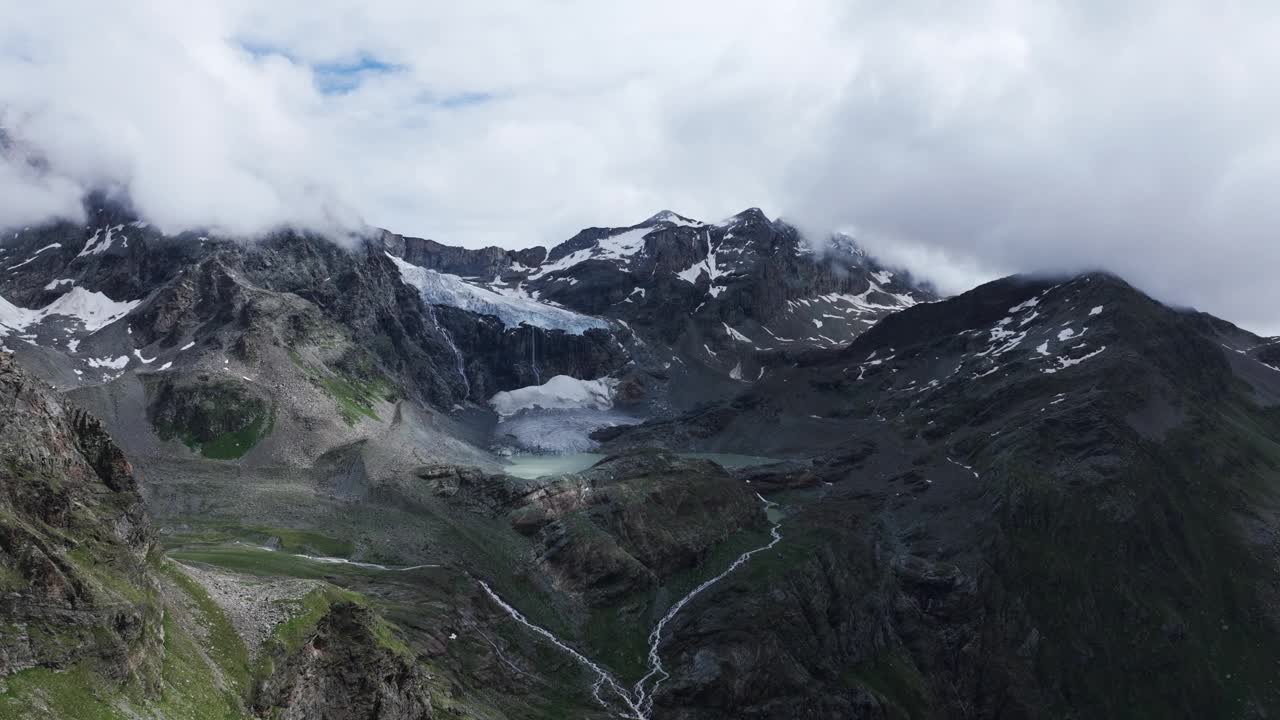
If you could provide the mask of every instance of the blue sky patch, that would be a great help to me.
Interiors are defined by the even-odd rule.
[[[367,78],[376,75],[383,75],[404,71],[403,66],[387,62],[367,53],[361,52],[353,59],[333,62],[311,63],[302,60],[285,48],[263,44],[243,41],[238,44],[256,60],[274,56],[282,57],[294,64],[308,67],[312,72],[315,85],[320,92],[326,94],[341,94],[353,91]]]

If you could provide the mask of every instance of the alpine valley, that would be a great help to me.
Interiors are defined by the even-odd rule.
[[[115,197],[90,195],[83,220],[9,230],[0,243],[0,719],[628,719],[632,720],[1280,718],[1280,339],[1259,337],[1217,317],[1163,305],[1109,273],[1000,279],[951,298],[868,255],[848,236],[810,238],[753,208],[716,223],[662,211],[635,225],[588,228],[550,249],[466,249],[376,229],[338,239],[288,230],[249,240],[200,231],[164,234]]]

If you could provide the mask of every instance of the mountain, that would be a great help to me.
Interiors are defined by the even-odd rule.
[[[634,226],[586,229],[545,253],[541,249],[513,252],[492,248],[465,252],[424,240],[384,234],[384,246],[401,261],[401,271],[431,302],[498,316],[508,328],[524,325],[575,332],[610,326],[625,349],[632,369],[623,375],[633,402],[639,401],[648,415],[689,408],[732,391],[736,384],[760,379],[776,356],[844,343],[885,315],[937,296],[904,273],[887,270],[843,236],[816,249],[791,226],[768,218],[754,207],[718,224],[706,224],[665,210]],[[532,335],[526,353],[515,352],[513,358],[528,357],[533,380],[544,378],[537,335]],[[470,318],[457,325],[443,318],[456,338],[465,335]],[[465,356],[475,352],[468,342],[459,343]]]
[[[1109,274],[1004,278],[949,299],[867,255],[847,236],[813,239],[753,208],[714,224],[663,211],[633,226],[587,228],[551,249],[460,248],[377,229],[340,241],[286,229],[251,242],[200,231],[166,234],[114,199],[89,197],[87,224],[61,222],[9,232],[0,255],[0,386],[17,388],[0,412],[10,542],[0,547],[3,582],[0,717],[669,718],[970,718],[1273,717],[1280,709],[1274,670],[1280,662],[1280,344],[1203,313],[1170,309]],[[54,602],[31,557],[47,558],[77,591]],[[583,451],[598,455],[530,456],[530,451]]]
[[[76,392],[100,414],[127,412],[120,425],[157,427],[162,440],[175,438],[225,455],[218,438],[243,453],[269,461],[308,462],[344,437],[354,440],[362,417],[373,419],[394,413],[387,397],[403,396],[429,415],[484,407],[499,392],[540,385],[557,376],[617,380],[619,413],[600,418],[601,423],[633,422],[683,411],[766,376],[768,366],[805,349],[833,346],[854,336],[886,313],[935,297],[902,274],[895,276],[847,242],[831,242],[818,254],[789,226],[752,209],[714,226],[663,213],[631,228],[590,228],[548,251],[466,250],[380,231],[342,247],[316,236],[285,231],[250,243],[192,232],[168,236],[105,197],[94,197],[88,207],[91,222],[83,227],[64,222],[15,232],[6,244],[0,282],[0,324],[9,347],[58,388]],[[244,423],[224,423],[189,412],[195,399],[218,395]],[[277,446],[262,431],[274,422],[286,423],[280,436],[297,436],[297,423],[321,437],[315,447]],[[531,447],[523,419],[504,422],[496,442]],[[156,454],[151,437],[120,437],[132,454]],[[586,448],[591,444],[581,432],[566,442]],[[340,412],[320,412],[329,397]]]
[[[1280,701],[1272,670],[1280,661],[1277,484],[1280,479],[1280,370],[1265,361],[1274,344],[1207,315],[1167,309],[1111,275],[1057,279],[1008,278],[939,303],[914,307],[885,319],[842,349],[815,354],[737,397],[686,416],[616,432],[607,447],[659,444],[674,449],[745,451],[806,459],[756,471],[752,483],[814,498],[795,502],[784,551],[801,565],[775,584],[812,583],[809,555],[820,558],[821,573],[843,579],[851,568],[863,569],[856,586],[837,585],[808,599],[801,615],[745,601],[754,619],[709,618],[677,636],[698,639],[685,653],[690,661],[720,641],[733,648],[738,623],[764,633],[752,646],[792,650],[770,658],[731,662],[721,668],[748,688],[770,681],[777,666],[797,668],[792,693],[813,696],[813,680],[836,680],[838,668],[863,662],[868,680],[911,717],[1131,717],[1137,708],[1154,717],[1267,717]],[[840,607],[846,626],[831,629],[819,646],[795,647],[817,611],[830,615],[838,597],[856,597],[861,611]],[[688,676],[686,703],[724,703],[695,674]],[[755,707],[750,696],[739,696],[744,713]]]

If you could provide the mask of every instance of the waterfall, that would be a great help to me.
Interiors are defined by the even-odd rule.
[[[503,600],[483,581],[479,581],[480,586],[490,598],[519,623],[545,638],[570,655],[579,663],[593,672],[596,677],[592,688],[593,696],[603,707],[612,709],[600,692],[607,687],[621,702],[625,709],[617,715],[628,720],[650,720],[654,696],[661,683],[669,677],[661,662],[659,651],[665,627],[693,598],[731,573],[756,554],[771,549],[781,541],[780,522],[774,522],[770,530],[771,542],[743,553],[719,574],[703,582],[675,603],[653,629],[648,638],[648,673],[636,683],[630,692],[626,691],[608,671],[559,639],[549,631],[528,621],[521,613]],[[757,493],[757,497],[767,509],[776,505]]]
[[[531,345],[531,367],[535,380],[535,384],[541,385],[540,373],[538,369],[536,351],[536,346],[537,332],[535,328],[530,325]]]
[[[431,318],[451,349],[454,355],[456,363],[456,368],[464,386],[464,393],[462,400],[469,400],[471,389],[470,384],[465,371],[465,366],[463,354],[461,353],[448,329],[439,321],[434,305],[430,303],[424,303],[428,311]]]

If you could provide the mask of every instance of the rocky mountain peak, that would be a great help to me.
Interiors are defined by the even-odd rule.
[[[677,226],[699,227],[706,224],[681,215],[669,210],[663,210],[656,213],[634,227],[651,227],[663,224]]]
[[[767,225],[773,223],[759,207],[752,207],[735,214],[718,225],[724,226],[751,225]]]

